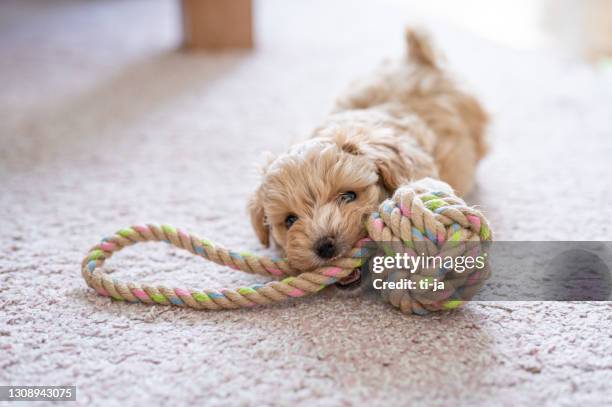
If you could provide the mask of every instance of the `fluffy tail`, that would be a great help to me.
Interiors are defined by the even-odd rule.
[[[421,30],[417,30],[407,27],[405,33],[405,37],[406,41],[408,58],[413,62],[422,65],[429,66],[433,68],[438,68],[438,58],[429,38],[428,34]]]

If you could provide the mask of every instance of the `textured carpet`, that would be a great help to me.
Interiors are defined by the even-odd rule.
[[[610,405],[612,374],[612,303],[473,303],[460,311],[426,317],[407,317],[374,300],[338,299],[328,294],[273,307],[244,311],[211,313],[110,302],[86,289],[79,273],[80,260],[90,245],[121,227],[147,221],[172,223],[236,248],[259,248],[245,215],[245,201],[257,178],[253,169],[264,151],[280,152],[315,126],[350,80],[374,67],[382,58],[402,53],[402,27],[415,16],[386,3],[257,1],[257,51],[186,55],[177,51],[176,9],[173,1],[12,1],[0,4],[0,385],[77,385],[79,405],[235,405],[288,404],[348,405],[366,402],[381,405]],[[445,26],[429,24],[451,65],[482,98],[495,120],[491,130],[493,150],[480,168],[477,190],[467,199],[487,212],[500,240],[610,239],[612,223],[610,104],[612,100],[612,75],[551,55],[505,49]],[[219,287],[261,281],[256,277],[211,266],[160,244],[123,251],[107,265],[120,276],[160,283],[182,282],[184,286]]]

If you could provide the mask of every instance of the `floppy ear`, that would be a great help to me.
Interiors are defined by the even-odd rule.
[[[432,157],[428,154],[413,141],[405,137],[397,136],[389,133],[387,129],[378,129],[374,135],[356,128],[352,135],[345,132],[336,132],[333,139],[342,150],[350,154],[367,157],[375,166],[381,182],[386,190],[391,194],[401,185],[420,178],[437,176],[437,170]]]
[[[420,148],[410,142],[400,141],[401,139],[396,137],[389,136],[385,137],[380,137],[373,140],[368,140],[360,144],[359,149],[363,154],[372,160],[376,167],[381,181],[386,190],[390,193],[392,193],[403,184],[418,179],[428,176],[436,176],[437,172],[432,158]]]
[[[268,224],[263,205],[263,193],[262,188],[263,178],[260,183],[260,184],[250,197],[247,208],[249,213],[252,226],[261,243],[266,247],[269,247],[270,243],[270,228]],[[264,177],[273,161],[275,160],[275,156],[271,153],[267,152],[265,155],[265,164],[259,166],[258,171],[261,176]]]
[[[260,241],[265,247],[269,247],[269,227],[267,224],[263,206],[260,187],[253,194],[249,200],[248,205],[248,209],[250,216],[252,226]]]
[[[399,151],[395,146],[387,145],[379,143],[370,146],[366,150],[370,150],[369,155],[372,157],[381,181],[388,192],[393,193],[402,183],[410,182],[410,172]]]
[[[381,182],[387,191],[391,193],[401,184],[410,180],[410,172],[407,167],[400,147],[396,145],[398,138],[380,135],[375,138],[371,138],[360,132],[351,137],[344,133],[339,133],[335,135],[334,140],[337,146],[342,150],[347,153],[368,158],[376,167]]]
[[[357,143],[347,138],[343,138],[341,139],[337,139],[336,142],[337,144],[343,151],[353,155],[359,155],[363,154]]]

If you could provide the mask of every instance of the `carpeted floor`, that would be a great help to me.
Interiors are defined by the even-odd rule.
[[[102,237],[126,225],[149,221],[172,223],[237,248],[259,248],[245,216],[245,202],[256,181],[254,166],[266,151],[281,151],[316,125],[331,106],[334,96],[353,78],[375,66],[384,57],[402,52],[402,27],[412,16],[385,3],[257,1],[257,51],[188,55],[177,51],[174,1],[9,1],[0,4],[0,384],[31,385],[77,384],[80,405],[310,405],[376,404],[381,405],[611,405],[612,384],[612,303],[472,303],[461,311],[427,317],[406,317],[377,302],[319,296],[285,305],[246,311],[207,313],[181,309],[113,303],[86,290],[78,268],[83,254]],[[500,240],[606,240],[611,236],[612,195],[610,186],[612,74],[550,55],[501,48],[476,37],[435,24],[432,28],[451,65],[482,98],[496,120],[491,129],[493,151],[479,170],[479,188],[467,199],[487,212]],[[259,279],[206,264],[181,253],[156,245],[129,249],[108,264],[120,276],[160,283],[183,282],[186,287],[231,286]]]

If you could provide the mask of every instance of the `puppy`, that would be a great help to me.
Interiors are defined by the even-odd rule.
[[[486,152],[485,131],[487,115],[476,99],[461,90],[443,69],[425,34],[408,29],[406,33],[407,55],[399,61],[385,62],[377,72],[365,79],[354,83],[346,94],[338,100],[334,111],[321,126],[315,129],[310,139],[293,147],[267,164],[260,185],[249,200],[249,210],[253,227],[261,242],[267,246],[273,241],[285,251],[289,264],[297,270],[307,271],[332,262],[346,253],[365,235],[363,220],[402,184],[427,177],[438,178],[448,183],[460,194],[468,193],[473,184],[476,165]]]

